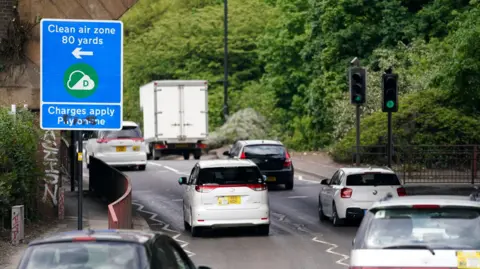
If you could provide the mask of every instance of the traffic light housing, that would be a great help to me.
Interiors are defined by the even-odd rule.
[[[383,74],[382,77],[382,90],[383,94],[382,99],[382,111],[385,112],[397,112],[398,110],[398,85],[397,83],[398,79],[398,75],[396,74]]]
[[[358,67],[351,67],[349,70],[349,85],[351,100],[351,104],[360,105],[365,103],[366,101],[366,71],[364,68]]]

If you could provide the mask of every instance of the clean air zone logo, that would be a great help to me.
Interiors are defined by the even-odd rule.
[[[68,68],[64,75],[64,85],[68,93],[74,97],[79,98],[85,98],[91,96],[96,90],[98,86],[98,77],[97,73],[94,68],[87,64],[80,63],[72,65]]]

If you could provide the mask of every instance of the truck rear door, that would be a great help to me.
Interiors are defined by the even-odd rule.
[[[181,106],[181,98],[179,89],[179,85],[175,85],[158,85],[155,89],[155,95],[156,101],[154,110],[156,115],[152,115],[152,117],[156,117],[156,134],[155,134],[158,138],[169,139],[176,139],[182,135],[181,128],[182,119],[181,118],[181,114],[179,113]]]
[[[207,89],[208,85],[207,86],[206,81],[204,84],[198,83],[190,85],[180,86],[183,103],[183,130],[182,134],[186,136],[186,138],[197,138],[201,139],[206,137],[208,133],[208,119],[207,115],[208,111],[208,93]]]

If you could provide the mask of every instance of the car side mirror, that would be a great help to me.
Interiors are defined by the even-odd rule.
[[[197,269],[211,269],[211,267],[205,266],[198,266]]]
[[[267,176],[266,175],[262,175],[263,180],[264,184],[267,180]]]
[[[224,151],[223,154],[225,156],[230,156],[230,155],[229,151]]]
[[[187,177],[180,177],[178,181],[179,185],[183,185],[187,183]]]
[[[328,179],[324,179],[322,180],[321,181],[321,185],[328,185]]]

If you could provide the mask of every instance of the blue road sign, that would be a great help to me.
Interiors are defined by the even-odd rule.
[[[117,21],[46,19],[42,19],[40,27],[40,55],[41,62],[40,66],[41,82],[40,92],[41,100],[40,124],[42,129],[53,130],[118,130],[122,128],[123,107],[123,22]]]

